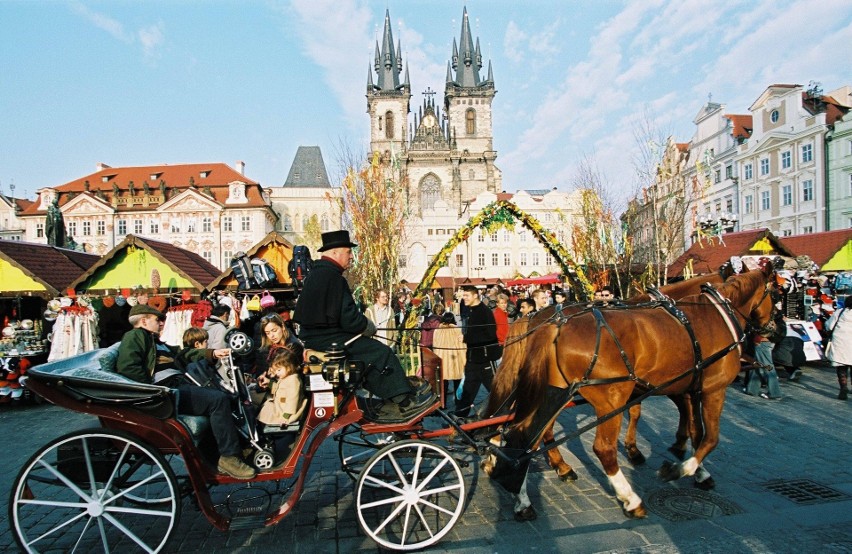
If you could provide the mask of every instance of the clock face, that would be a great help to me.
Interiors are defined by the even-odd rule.
[[[424,117],[422,123],[425,126],[430,127],[435,126],[436,122],[436,120],[434,116],[430,114]]]

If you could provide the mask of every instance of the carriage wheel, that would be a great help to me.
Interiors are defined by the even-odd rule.
[[[371,459],[377,451],[389,444],[396,442],[397,438],[393,433],[383,433],[367,434],[363,433],[361,426],[357,424],[352,424],[345,427],[335,438],[338,442],[338,454],[342,469],[353,481],[357,481],[367,461]]]
[[[444,448],[420,440],[404,440],[387,446],[374,455],[365,466],[356,484],[356,509],[360,525],[366,534],[383,547],[395,550],[416,550],[435,544],[451,530],[463,511],[465,495],[465,484],[460,466]]]
[[[181,509],[179,490],[174,472],[159,451],[129,434],[110,430],[94,429],[74,432],[55,439],[35,453],[20,471],[14,483],[9,503],[9,520],[19,547],[25,552],[54,551],[101,552],[132,551],[158,552],[163,549],[177,525]]]

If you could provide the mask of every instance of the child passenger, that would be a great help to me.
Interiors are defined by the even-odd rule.
[[[300,361],[298,355],[289,348],[281,348],[273,358],[266,375],[271,381],[268,392],[259,412],[258,420],[262,423],[270,425],[287,425],[299,420],[305,409],[306,404],[303,400],[300,372]]]

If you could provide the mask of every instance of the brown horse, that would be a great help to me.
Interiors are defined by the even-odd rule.
[[[508,397],[518,384],[519,371],[527,354],[527,336],[532,330],[551,321],[557,311],[553,305],[538,312],[531,318],[522,318],[512,323],[506,342],[501,363],[495,376],[485,413],[491,415],[501,409],[504,399]],[[718,272],[660,287],[659,292],[674,300],[699,293],[701,285],[708,283],[716,285],[722,283],[724,279]],[[679,409],[680,419],[675,441],[669,449],[680,459],[684,457],[689,437],[688,398],[680,395],[668,396]],[[628,459],[634,466],[645,462],[645,457],[639,449],[636,440],[636,432],[641,413],[641,404],[637,403],[628,410],[629,420],[624,445]],[[548,463],[562,480],[576,480],[578,476],[572,467],[563,458],[558,448],[553,448],[546,451]],[[589,304],[581,303],[562,307],[562,317],[569,317],[587,308]],[[632,305],[648,302],[652,299],[648,293],[626,299],[625,304]],[[553,427],[549,426],[542,439],[546,446],[554,441]],[[709,483],[707,474],[703,481]]]
[[[677,318],[662,309],[641,307],[607,312],[585,311],[558,324],[548,323],[535,330],[529,337],[528,354],[520,370],[525,379],[519,380],[516,395],[515,422],[506,435],[509,448],[533,449],[537,447],[545,430],[557,417],[566,399],[579,392],[593,407],[599,420],[593,447],[628,517],[642,517],[646,515],[644,506],[623,475],[617,463],[617,441],[621,424],[620,412],[637,388],[655,394],[683,394],[700,391],[701,409],[693,415],[693,456],[684,462],[663,468],[660,475],[667,480],[693,474],[718,443],[720,418],[727,388],[739,372],[739,347],[745,323],[762,327],[772,324],[773,303],[767,285],[771,267],[756,270],[731,278],[717,289],[720,297],[709,292],[685,298],[678,304],[685,318]],[[517,466],[498,460],[491,475],[504,485],[513,477],[525,475],[526,465]],[[509,489],[517,493],[521,481],[515,481]],[[539,410],[546,403],[548,410]]]

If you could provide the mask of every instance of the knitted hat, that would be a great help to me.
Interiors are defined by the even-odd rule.
[[[165,317],[163,313],[155,308],[151,306],[143,304],[138,304],[132,307],[129,313],[129,317],[132,317],[136,315],[154,315],[159,318],[163,318]]]

